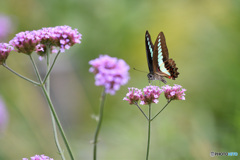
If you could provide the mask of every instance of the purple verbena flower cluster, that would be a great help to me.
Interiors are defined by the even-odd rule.
[[[65,49],[69,49],[72,46],[77,43],[81,43],[81,41],[80,40],[82,35],[75,29],[73,30],[70,26],[66,26],[59,26],[53,27],[43,28],[39,30],[40,36],[39,34],[41,44],[53,46],[60,47],[62,53],[63,51],[64,53]]]
[[[153,103],[158,103],[158,99],[162,91],[158,86],[154,86],[150,85],[151,86],[146,86],[143,90],[143,92],[142,93],[141,89],[135,88],[129,88],[129,92],[126,95],[123,100],[125,100],[129,102],[129,104],[133,104],[138,103],[139,100],[141,100],[140,104],[143,105],[145,105]]]
[[[140,104],[143,105],[148,105],[152,103],[157,103],[161,93],[164,92],[165,96],[167,100],[185,100],[185,93],[183,93],[187,90],[181,87],[183,86],[177,85],[176,84],[172,87],[168,85],[164,86],[161,88],[160,88],[157,86],[146,86],[143,90],[143,94],[141,90],[142,89],[134,88],[129,88],[129,91],[123,99],[129,102],[129,104],[133,104],[138,103],[139,99],[141,101]]]
[[[34,51],[35,51],[41,56],[45,55],[46,49],[46,47],[50,47],[52,50],[52,47],[59,47],[61,52],[65,52],[65,49],[69,49],[72,46],[77,43],[81,43],[81,36],[82,36],[75,28],[74,30],[69,26],[64,25],[66,26],[59,26],[53,27],[43,28],[39,30],[27,31],[18,33],[9,43],[16,48],[18,52],[24,53],[29,55],[30,54]]]
[[[13,49],[13,47],[6,43],[0,43],[0,65],[2,65],[6,60],[9,54],[9,51],[10,53]]]
[[[0,28],[0,42],[3,42],[8,36],[12,31],[12,22],[10,18],[11,17],[9,17],[6,15],[1,14],[0,17],[0,25],[1,23]]]
[[[187,90],[181,87],[183,86],[179,85],[176,84],[172,87],[168,85],[162,87],[163,90],[165,94],[165,97],[169,100],[185,100],[185,93],[183,93]]]
[[[30,54],[34,51],[35,51],[36,46],[39,44],[40,40],[41,39],[37,36],[39,35],[38,31],[24,31],[26,32],[21,32],[17,34],[16,35],[12,40],[10,40],[9,44],[13,46],[17,49],[17,52],[21,53]]]
[[[93,66],[88,70],[91,72],[95,74],[95,85],[100,86],[104,86],[107,94],[108,93],[114,95],[117,90],[119,90],[121,85],[125,85],[128,82],[129,78],[129,72],[128,74],[129,67],[125,61],[121,59],[118,59],[114,57],[111,57],[107,55],[100,55],[100,57],[90,61],[89,60],[89,64]]]
[[[47,157],[49,156],[42,155],[36,155],[32,157],[31,156],[31,160],[55,160],[52,158]],[[28,158],[24,158],[21,160],[28,160]]]
[[[147,105],[152,103],[156,103],[156,104],[158,103],[158,99],[160,95],[162,92],[162,90],[157,86],[153,86],[149,85],[151,86],[145,86],[147,87],[143,88],[144,95],[141,95],[140,100],[141,98],[141,100],[140,104],[143,105]]]
[[[138,102],[140,98],[141,94],[142,96],[142,91],[140,89],[132,87],[133,88],[128,88],[129,92],[125,95],[127,96],[122,99],[128,101],[130,105],[133,104],[135,104],[135,102]]]

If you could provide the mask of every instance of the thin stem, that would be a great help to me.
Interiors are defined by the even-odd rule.
[[[44,86],[42,86],[42,89],[46,98],[52,113],[56,122],[62,137],[68,151],[71,158],[71,160],[74,160],[74,158],[70,147],[66,137],[63,129],[60,122],[58,117],[55,111],[54,107],[50,98]]]
[[[104,88],[101,95],[100,106],[99,118],[97,127],[95,133],[94,140],[93,145],[94,143],[93,156],[93,160],[96,160],[97,158],[97,147],[98,137],[101,127],[103,116],[103,112],[105,99],[106,95],[105,88]]]
[[[148,136],[147,149],[146,160],[148,160],[149,154],[150,144],[150,140],[151,126],[151,104],[149,104],[149,114],[148,127]]]
[[[42,85],[40,86],[44,86],[42,84],[42,80],[36,65],[34,60],[32,56],[33,55],[29,55],[29,56],[34,68],[34,70],[36,74],[40,84]]]
[[[62,137],[68,151],[71,158],[71,160],[75,160],[74,159],[71,149],[69,145],[63,129],[60,122],[53,105],[48,93],[44,85],[41,85],[41,88],[47,101],[54,118],[56,122]],[[34,68],[36,74],[41,84],[42,84],[42,81],[38,70],[36,66],[35,62],[30,54],[30,58]]]
[[[49,71],[50,67],[50,52],[49,51],[50,49],[47,45],[46,49],[47,57],[47,77],[46,75],[43,81],[43,84],[45,84],[44,81],[46,81],[46,89],[50,97],[50,71],[49,73],[50,69]]]
[[[50,109],[52,123],[53,127],[53,128],[55,143],[60,155],[61,155],[62,160],[65,160],[64,154],[62,150],[58,139],[57,128],[53,113],[52,112]],[[48,94],[50,98],[50,71],[51,73],[50,64],[50,47],[48,47],[46,48],[47,56],[47,76],[45,78],[46,82],[45,86],[46,84],[46,89],[48,93]],[[51,68],[52,68],[54,64],[52,64]],[[56,56],[55,59],[56,61]],[[44,82],[43,83],[44,85]]]
[[[146,118],[148,121],[149,119],[146,114],[145,114],[141,108],[136,101],[135,104],[139,109]]]
[[[35,85],[40,86],[41,84],[34,81],[30,79],[25,77],[18,73],[13,70],[4,63],[2,65],[7,69],[19,77],[25,80],[26,80],[31,83]]]
[[[171,101],[170,99],[165,106],[150,120],[152,121],[153,120],[165,109]]]
[[[56,124],[53,113],[51,111],[51,116],[53,128],[55,143],[56,145],[60,155],[61,155],[62,160],[65,160],[65,158],[63,150],[62,150],[59,142],[58,139],[57,131]]]
[[[48,70],[47,74],[46,75],[43,81],[43,84],[45,84],[52,70],[57,58],[57,59],[60,53],[60,49],[59,51],[55,57],[51,66]],[[47,58],[48,59],[48,58]],[[48,60],[47,61],[48,61]]]

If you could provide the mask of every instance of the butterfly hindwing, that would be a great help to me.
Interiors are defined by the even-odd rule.
[[[177,78],[179,74],[179,72],[177,72],[178,68],[177,69],[176,64],[174,60],[173,59],[169,59],[165,62],[165,66],[170,73],[172,75],[168,78],[175,80],[175,78]]]

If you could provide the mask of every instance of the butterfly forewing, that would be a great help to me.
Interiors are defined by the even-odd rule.
[[[153,46],[150,35],[148,32],[149,31],[146,31],[145,38],[146,51],[148,64],[150,74],[151,73],[153,73]]]

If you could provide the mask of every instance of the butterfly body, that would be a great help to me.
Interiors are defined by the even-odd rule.
[[[175,78],[177,78],[179,74],[179,72],[177,72],[178,69],[174,60],[170,59],[169,60],[169,55],[168,50],[163,32],[160,32],[153,46],[150,35],[147,30],[145,36],[145,41],[147,57],[148,64],[149,70],[149,74],[147,75],[149,80],[159,80],[163,82],[164,83],[166,83],[166,81],[164,77],[175,80]]]

